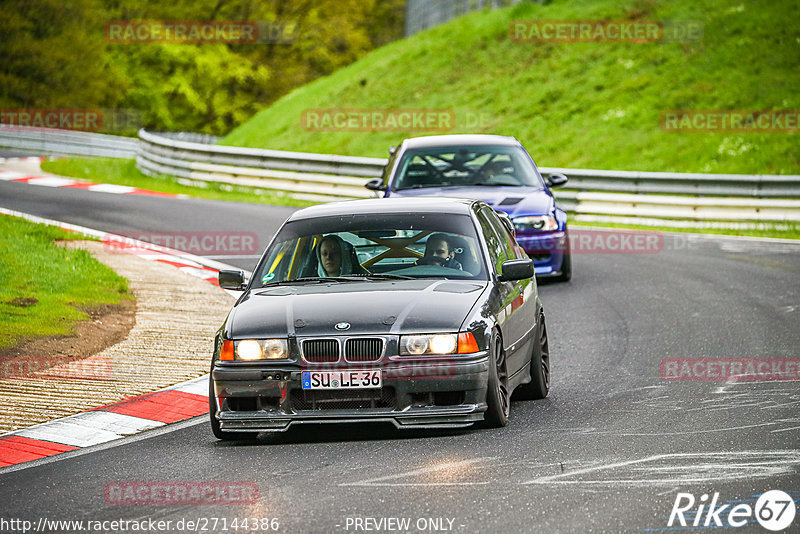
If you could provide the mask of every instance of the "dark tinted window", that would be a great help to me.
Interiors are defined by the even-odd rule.
[[[542,181],[524,150],[514,146],[455,146],[405,150],[397,169],[393,185],[394,189],[406,189],[449,186],[526,186],[543,187]]]
[[[527,259],[528,257],[524,250],[519,246],[514,237],[507,229],[494,211],[490,208],[483,208],[479,213],[479,219],[490,249],[491,260],[498,274],[502,273],[502,263],[507,260],[520,259]]]
[[[301,279],[349,276],[367,276],[371,274],[403,275],[418,278],[450,278],[487,279],[477,234],[471,218],[466,215],[428,213],[383,215],[379,214],[328,217],[290,222],[281,229],[256,271],[256,287]],[[449,257],[436,259],[433,249],[440,253],[444,247]]]

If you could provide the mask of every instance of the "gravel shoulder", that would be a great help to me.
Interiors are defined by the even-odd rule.
[[[129,280],[129,287],[136,299],[136,321],[125,339],[93,355],[16,378],[5,376],[0,382],[0,432],[12,431],[113,403],[129,397],[151,392],[207,373],[213,346],[213,337],[232,305],[231,297],[223,290],[199,278],[186,274],[173,266],[108,249],[100,242],[70,242],[68,246],[87,249],[100,261]],[[52,353],[31,358],[52,361]]]

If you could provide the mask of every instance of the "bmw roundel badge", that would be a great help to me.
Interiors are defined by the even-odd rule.
[[[351,326],[351,324],[347,322],[340,322],[335,325],[335,329],[341,331],[343,331],[348,330]]]

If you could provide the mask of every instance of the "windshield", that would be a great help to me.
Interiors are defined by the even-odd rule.
[[[395,190],[419,188],[457,186],[530,186],[542,188],[543,182],[528,157],[521,148],[513,146],[486,146],[462,147],[440,147],[420,149],[412,149],[405,152],[399,165],[394,184]]]
[[[466,215],[440,214],[404,214],[389,215],[372,214],[356,216],[328,217],[286,223],[257,268],[253,287],[258,288],[281,283],[416,278],[441,278],[487,280],[487,275],[472,219]]]

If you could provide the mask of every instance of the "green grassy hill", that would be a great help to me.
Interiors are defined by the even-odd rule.
[[[512,135],[521,140],[540,166],[689,172],[772,173],[800,173],[800,133],[668,133],[660,127],[661,113],[677,109],[712,110],[800,109],[800,33],[796,30],[800,4],[791,1],[711,0],[557,0],[547,5],[527,3],[501,10],[474,13],[377,50],[347,68],[293,91],[228,135],[221,143],[230,145],[369,156],[386,156],[389,145],[426,132],[322,132],[305,130],[302,121],[304,110],[322,108],[425,108],[453,110],[457,126],[449,132],[479,132]],[[519,19],[560,20],[656,20],[693,21],[703,23],[703,40],[677,43],[517,43],[509,38],[509,23]],[[478,127],[463,124],[470,113],[484,113],[484,119]]]

